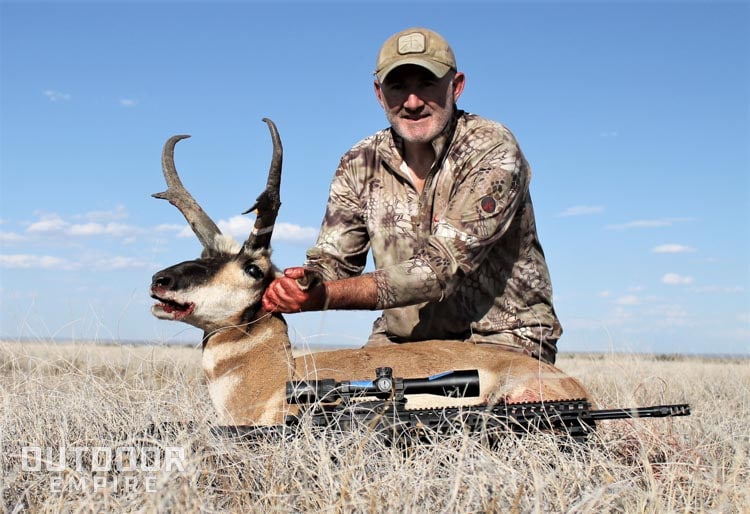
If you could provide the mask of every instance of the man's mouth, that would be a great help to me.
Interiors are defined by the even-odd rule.
[[[403,119],[409,121],[420,121],[429,117],[429,115],[425,114],[421,114],[419,115],[405,115],[401,117]]]

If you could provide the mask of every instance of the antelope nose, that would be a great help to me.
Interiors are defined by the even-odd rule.
[[[171,275],[163,273],[157,273],[152,277],[152,281],[151,286],[153,288],[158,287],[166,289],[170,289],[173,285],[174,281]]]

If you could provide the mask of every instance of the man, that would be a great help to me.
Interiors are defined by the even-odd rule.
[[[465,75],[457,69],[453,50],[439,34],[423,28],[412,28],[394,35],[384,43],[377,58],[374,87],[377,100],[383,108],[391,127],[361,141],[343,156],[331,185],[327,209],[316,245],[308,250],[305,266],[290,268],[267,289],[262,304],[267,311],[287,313],[327,309],[382,309],[367,345],[395,344],[428,339],[456,339],[478,344],[488,344],[528,354],[554,364],[557,341],[562,331],[552,305],[552,291],[546,262],[538,239],[529,188],[530,169],[514,137],[503,125],[457,109],[456,103],[465,86]],[[368,250],[372,251],[376,271],[363,274]],[[314,276],[320,281],[300,286]]]

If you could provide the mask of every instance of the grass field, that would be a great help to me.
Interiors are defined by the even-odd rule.
[[[480,437],[456,433],[437,444],[400,449],[385,447],[379,439],[365,433],[333,434],[304,430],[296,439],[242,443],[216,437],[207,428],[215,419],[199,366],[200,352],[197,348],[0,342],[0,497],[4,512],[539,512],[750,512],[750,362],[746,359],[718,359],[632,355],[561,355],[557,365],[587,385],[601,409],[689,402],[693,413],[690,417],[602,422],[589,444],[561,450],[560,440],[548,434],[504,438],[495,449],[482,444]],[[173,420],[194,421],[197,427],[154,440],[141,432],[152,423]]]

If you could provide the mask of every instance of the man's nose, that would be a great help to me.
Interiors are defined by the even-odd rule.
[[[404,108],[411,110],[415,110],[421,108],[424,104],[424,102],[420,96],[415,93],[409,93],[404,103]]]

